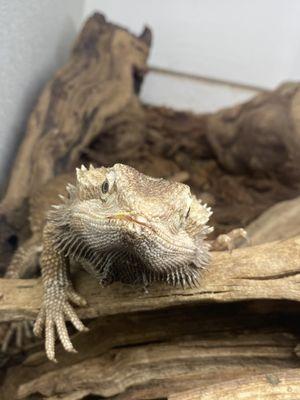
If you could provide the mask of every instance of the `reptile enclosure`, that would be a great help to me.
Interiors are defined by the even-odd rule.
[[[126,163],[149,175],[184,181],[199,196],[212,206],[215,235],[245,226],[249,234],[250,244],[229,252],[214,252],[210,266],[204,273],[200,286],[192,290],[153,284],[145,294],[142,288],[117,284],[101,289],[86,273],[78,272],[73,277],[77,290],[88,299],[88,306],[77,311],[91,329],[88,333],[74,335],[73,342],[79,354],[68,354],[58,346],[58,364],[47,362],[41,342],[29,342],[22,351],[13,351],[1,368],[1,399],[94,399],[98,398],[129,399],[293,399],[300,398],[299,322],[300,312],[300,192],[300,83],[287,83],[272,92],[266,92],[241,105],[212,114],[199,115],[144,105],[139,99],[139,92],[147,67],[147,59],[151,42],[151,32],[147,27],[138,38],[122,28],[110,23],[101,15],[95,14],[86,23],[75,44],[69,60],[45,87],[29,119],[26,133],[13,166],[7,190],[1,204],[1,269],[3,274],[16,248],[31,236],[28,218],[33,218],[36,199],[57,175],[72,171],[79,164],[110,165],[116,162]],[[9,279],[4,276],[0,283],[0,319],[4,334],[8,321],[31,320],[36,316],[41,300],[41,283],[38,277],[30,279]]]

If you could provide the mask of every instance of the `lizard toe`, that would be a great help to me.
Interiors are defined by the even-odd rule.
[[[28,339],[32,339],[33,337],[33,321],[24,321],[23,325],[24,333],[25,337]]]
[[[69,318],[75,328],[79,331],[87,331],[89,330],[82,322],[79,318],[70,304],[66,303],[64,306],[64,311],[65,315]]]
[[[87,305],[87,301],[81,296],[72,289],[69,289],[67,293],[67,296],[69,300],[73,303],[78,306],[85,306]]]
[[[54,322],[52,318],[47,316],[46,318],[45,333],[46,338],[45,341],[45,348],[47,356],[50,361],[57,362],[55,356],[55,335]]]
[[[67,330],[66,323],[63,314],[59,314],[56,318],[55,322],[58,335],[61,342],[65,350],[69,352],[77,353],[71,342],[69,334]]]
[[[15,330],[13,326],[11,324],[8,329],[6,333],[2,342],[1,348],[1,352],[6,353],[8,350],[10,344],[13,339],[14,333],[15,335]]]
[[[39,312],[33,327],[33,332],[35,336],[40,337],[42,336],[43,331],[45,324],[45,310],[43,306]]]

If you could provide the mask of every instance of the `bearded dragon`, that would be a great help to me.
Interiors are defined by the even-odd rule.
[[[199,282],[201,271],[210,261],[210,242],[205,238],[214,229],[207,224],[212,213],[210,208],[195,197],[186,184],[149,177],[126,165],[116,164],[110,168],[82,167],[76,170],[76,179],[66,185],[69,175],[58,178],[32,200],[31,209],[32,215],[30,219],[33,235],[16,254],[8,271],[15,271],[17,263],[26,265],[24,271],[42,250],[40,261],[44,291],[44,299],[34,326],[34,334],[40,337],[45,330],[45,347],[48,358],[55,362],[55,340],[56,332],[65,350],[75,352],[68,333],[65,320],[69,319],[79,332],[87,329],[78,317],[71,304],[84,307],[86,300],[76,293],[69,278],[68,269],[71,263],[78,263],[94,277],[103,286],[119,281],[131,284],[141,284],[146,286],[155,281],[173,285],[194,286]],[[227,235],[222,235],[214,243],[214,247],[219,250],[230,247],[234,238],[244,235],[244,230],[238,229]],[[55,202],[58,191],[63,191],[66,196],[60,195],[61,203],[56,205],[47,213],[49,201]]]
[[[110,168],[82,168],[76,170],[76,184],[67,186],[68,197],[62,197],[62,203],[56,206],[49,212],[43,232],[43,249],[40,261],[44,291],[44,299],[34,326],[34,334],[40,337],[45,329],[45,347],[48,358],[55,362],[55,337],[56,331],[65,350],[75,352],[68,333],[65,320],[69,319],[79,332],[86,329],[71,305],[83,306],[87,303],[74,289],[68,276],[68,265],[73,262],[78,262],[104,286],[118,280],[127,283],[147,285],[152,282],[157,281],[175,285],[179,284],[192,286],[197,284],[202,269],[209,261],[209,245],[204,239],[213,229],[207,225],[212,210],[194,196],[187,185],[162,179],[153,178],[140,173],[133,168],[122,164],[116,164]]]

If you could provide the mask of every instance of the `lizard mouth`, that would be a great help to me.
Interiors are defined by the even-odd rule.
[[[112,221],[122,221],[131,225],[137,225],[141,226],[146,229],[144,231],[152,234],[156,237],[162,242],[167,243],[173,247],[177,247],[177,251],[185,251],[192,252],[194,251],[194,247],[187,246],[181,243],[177,239],[173,239],[172,234],[166,232],[162,230],[146,218],[144,216],[137,214],[131,214],[122,212],[111,215],[106,218]],[[174,244],[174,240],[176,241]]]
[[[134,215],[123,213],[119,213],[106,217],[110,220],[121,220],[134,223],[140,225],[149,229],[153,230],[146,218],[142,216],[138,215]]]

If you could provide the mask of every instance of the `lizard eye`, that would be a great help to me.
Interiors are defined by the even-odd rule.
[[[102,183],[101,189],[103,194],[106,194],[108,192],[109,188],[109,183],[107,179]]]
[[[189,208],[186,215],[186,220],[189,216],[190,212],[190,206]]]

